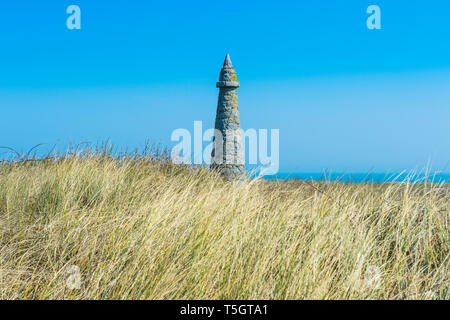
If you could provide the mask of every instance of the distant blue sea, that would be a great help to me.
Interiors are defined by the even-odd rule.
[[[374,182],[372,183],[393,182],[404,182],[408,181],[412,183],[419,182],[426,182],[424,181],[439,183],[443,182],[450,183],[450,173],[436,173],[425,175],[425,174],[395,173],[279,173],[272,176],[265,176],[264,179],[271,180],[285,180],[296,179],[314,181],[335,181],[357,183]]]

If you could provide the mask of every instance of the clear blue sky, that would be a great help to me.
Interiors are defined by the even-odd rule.
[[[213,127],[218,91],[215,86],[225,54],[229,52],[241,83],[239,93],[242,128],[280,128],[280,171],[288,172],[332,170],[351,172],[410,170],[423,167],[430,161],[434,169],[450,172],[450,1],[419,0],[263,1],[144,1],[132,0],[98,1],[94,0],[76,1],[15,0],[0,2],[0,144],[25,151],[38,143],[46,143],[49,149],[55,143],[110,140],[122,148],[141,147],[146,139],[171,146],[170,135],[175,128],[192,129],[194,120],[203,120],[205,127]],[[82,30],[66,29],[66,7],[72,4],[80,5],[82,12]],[[380,6],[382,15],[382,30],[368,30],[366,9],[371,3]]]

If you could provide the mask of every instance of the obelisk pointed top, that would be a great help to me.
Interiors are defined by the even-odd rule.
[[[239,87],[239,82],[237,81],[236,72],[233,66],[232,65],[231,60],[229,54],[226,54],[225,60],[223,66],[220,73],[219,80],[215,85],[219,88],[235,88]]]
[[[229,54],[227,52],[223,66],[224,67],[233,67],[232,64]]]

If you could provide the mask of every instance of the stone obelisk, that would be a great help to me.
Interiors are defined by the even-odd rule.
[[[242,135],[240,127],[240,120],[237,95],[237,89],[240,85],[237,79],[235,70],[231,62],[230,57],[227,53],[220,75],[219,80],[216,85],[219,89],[219,95],[218,102],[215,125],[215,132],[211,163],[211,168],[220,171],[225,178],[231,180],[241,180],[245,177],[244,154],[242,143]]]

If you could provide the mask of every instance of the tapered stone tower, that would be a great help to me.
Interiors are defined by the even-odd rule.
[[[224,177],[231,180],[241,180],[245,177],[244,154],[242,143],[242,135],[240,127],[240,120],[237,95],[237,89],[240,85],[237,79],[235,70],[232,65],[229,55],[227,53],[220,75],[219,80],[216,85],[220,89],[219,94],[215,125],[216,132],[215,134],[212,154],[211,165],[211,169],[219,170]]]

